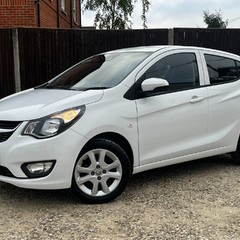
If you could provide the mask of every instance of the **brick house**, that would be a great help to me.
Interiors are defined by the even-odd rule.
[[[81,5],[80,7],[81,0],[0,0],[0,28],[25,27],[33,27],[56,28],[81,28]]]

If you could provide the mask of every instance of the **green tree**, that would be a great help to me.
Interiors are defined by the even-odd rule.
[[[131,18],[134,8],[135,3],[139,0],[82,0],[83,6],[83,11],[88,10],[92,11],[96,11],[96,15],[94,21],[94,25],[100,29],[130,29],[132,26]],[[149,0],[141,0],[142,4],[142,13],[141,17],[143,22],[143,27],[147,29],[147,21],[146,14],[149,10],[149,6],[150,4]]]
[[[202,12],[204,13],[203,14],[204,22],[208,25],[207,28],[226,28],[228,25],[228,20],[224,21],[223,20],[222,18],[222,14],[221,10],[215,10],[215,13],[211,13],[207,10]]]

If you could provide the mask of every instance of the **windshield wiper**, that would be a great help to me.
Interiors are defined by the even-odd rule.
[[[33,88],[36,89],[59,89],[70,90],[70,88],[66,86],[53,86],[48,84],[50,83],[45,83],[36,87]]]
[[[65,90],[80,91],[95,90],[100,90],[107,89],[110,87],[96,87],[80,88],[72,88],[68,86],[54,86],[48,84],[48,83],[44,83],[46,84],[43,84],[34,88],[35,89],[61,89]]]
[[[49,83],[46,83],[39,85],[33,88],[36,89],[45,88],[48,84]]]
[[[90,87],[86,88],[77,88],[74,90],[82,91],[95,90],[100,90],[107,89],[110,87]]]
[[[49,85],[48,87],[48,85],[43,88],[50,89],[60,89],[67,90],[71,90],[69,87],[65,86],[53,86]]]

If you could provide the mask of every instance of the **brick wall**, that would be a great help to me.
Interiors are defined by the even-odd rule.
[[[4,28],[8,27],[27,26],[33,26],[31,27],[37,26],[37,10],[36,5],[35,5],[33,0],[0,0],[0,27]]]
[[[44,27],[57,28],[58,26],[57,22],[58,17],[57,10],[57,1],[55,0],[52,1],[48,0],[42,0],[40,3],[40,27]]]
[[[66,1],[66,9],[64,10],[63,11],[60,6],[59,10],[59,22],[60,28],[70,28],[68,27],[75,28],[79,28],[81,24],[80,23],[80,13],[79,8],[80,10],[79,2],[81,2],[77,0],[76,3],[76,11],[77,15],[76,22],[73,20],[72,9],[73,6],[72,5],[70,2],[71,1]]]
[[[40,11],[40,27],[53,28],[79,28],[81,24],[80,23],[80,1],[76,0],[76,13],[77,17],[75,22],[73,19],[72,10],[72,0],[66,0],[66,10],[61,9],[60,1],[56,0],[40,0],[39,5],[33,0],[0,0],[0,28],[7,28],[23,26],[32,27],[39,27],[38,10],[38,6]],[[59,6],[56,5],[59,3]]]

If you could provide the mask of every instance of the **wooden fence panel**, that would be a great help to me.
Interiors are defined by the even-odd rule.
[[[127,30],[123,31],[113,30],[108,31],[104,30],[83,30],[49,29],[42,29],[18,28],[20,58],[21,80],[22,89],[26,89],[43,83],[55,76],[67,68],[89,56],[102,52],[119,48],[130,47],[145,45],[168,44],[168,29],[142,30]]]
[[[62,66],[68,64],[69,55],[69,51],[68,46],[69,41],[66,41],[65,35],[59,34],[57,30],[47,29],[20,29],[18,34],[19,38],[20,66],[21,76],[21,85],[23,89],[39,85],[56,75],[63,67]]]
[[[240,55],[240,29],[212,29],[190,28],[177,28],[175,29],[174,30],[174,44],[176,45],[195,46],[211,48],[225,51]]]
[[[0,98],[1,98],[15,92],[14,69],[13,48],[12,39],[12,30],[10,29],[0,29]]]
[[[240,29],[204,29],[198,28],[194,29],[190,28],[177,28],[172,30],[164,29],[130,30],[79,30],[63,29],[17,28],[18,36],[21,88],[24,89],[39,85],[49,80],[64,70],[85,58],[98,53],[121,48],[148,45],[166,45],[170,42],[176,45],[185,45],[205,47],[228,51],[240,55]],[[13,40],[12,29],[0,29],[0,87],[0,98],[14,92],[15,89],[13,50]],[[169,34],[170,30],[173,34]]]

